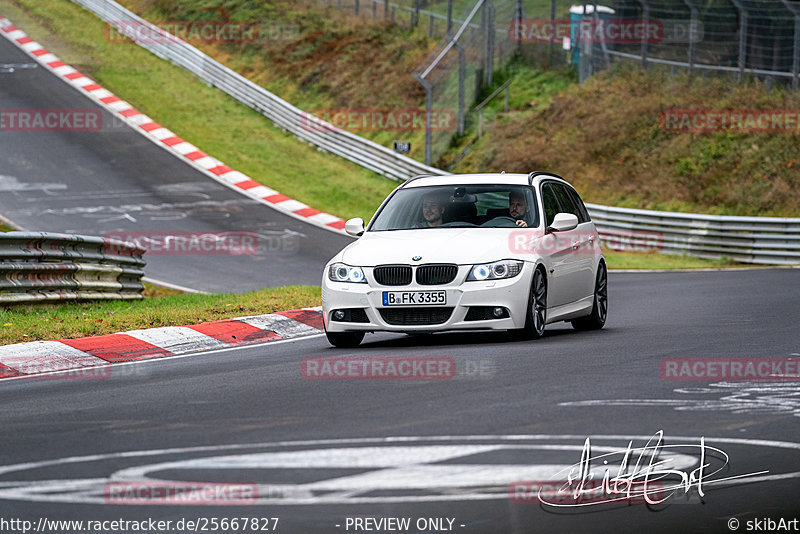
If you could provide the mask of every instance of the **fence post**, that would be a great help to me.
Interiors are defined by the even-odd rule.
[[[483,6],[484,10],[482,18],[485,42],[486,44],[484,77],[486,85],[491,85],[492,81],[494,49],[494,6],[492,1],[486,1]]]
[[[373,20],[377,18],[377,3],[373,0],[372,3],[372,14]]]
[[[384,0],[384,19],[387,19],[389,15],[389,0]]]
[[[746,45],[748,21],[748,14],[746,9],[742,3],[738,0],[731,0],[734,5],[739,12],[739,19],[740,23],[739,34],[739,52],[738,65],[739,69],[737,81],[741,82],[744,80],[744,75],[746,63],[746,53],[747,49]]]
[[[355,0],[354,7],[356,16],[357,15],[359,14],[359,0]]]
[[[419,21],[420,11],[420,0],[414,0],[414,9],[412,13],[412,21],[411,25],[413,29],[414,28],[418,25]]]
[[[556,0],[551,0],[550,13],[550,19],[551,27],[555,27],[556,7]],[[555,60],[555,47],[556,43],[554,38],[550,44],[550,64],[553,64]]]
[[[514,13],[513,20],[515,24],[514,29],[515,33],[517,30],[516,25],[519,25],[525,18],[524,7],[521,0],[517,0]],[[518,39],[516,48],[519,50],[522,44],[520,39],[519,41]]]
[[[465,84],[466,70],[465,51],[458,43],[454,43],[454,47],[458,51],[459,57],[459,99],[458,106],[459,104],[458,117],[458,129],[459,135],[464,136],[465,116]]]
[[[447,15],[447,35],[451,35],[452,25],[453,2],[453,1],[454,0],[448,0]]]
[[[425,89],[426,95],[425,145],[425,164],[429,166],[431,159],[431,127],[432,105],[432,84],[415,73],[413,75],[423,87]]]
[[[689,60],[688,58],[689,66],[689,77],[690,83],[693,79],[696,48],[696,40],[698,29],[698,9],[691,0],[683,0],[684,2],[690,10],[690,27]]]
[[[429,22],[428,37],[432,37],[434,33],[434,15],[435,14],[431,13],[429,18]]]
[[[792,81],[792,89],[797,91],[800,81],[798,78],[800,75],[800,8],[791,4],[788,0],[781,0],[785,7],[791,11],[794,16],[794,38],[793,42]]]
[[[647,53],[648,49],[647,44],[647,36],[645,31],[645,36],[643,36],[641,46],[641,54],[642,66],[643,70],[647,70],[648,66],[647,61]],[[649,19],[649,15],[650,9],[649,5],[646,0],[637,0],[642,6],[642,20],[645,25]]]

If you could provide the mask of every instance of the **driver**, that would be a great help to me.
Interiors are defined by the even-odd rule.
[[[434,193],[430,193],[423,196],[422,207],[422,211],[423,221],[419,227],[422,228],[440,226],[443,222],[443,215],[445,211],[445,205],[441,196]]]
[[[528,227],[526,220],[529,211],[529,207],[525,195],[520,191],[511,191],[509,194],[509,216],[515,220],[516,226],[523,227]]]

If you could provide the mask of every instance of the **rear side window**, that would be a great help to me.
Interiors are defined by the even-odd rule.
[[[561,211],[557,198],[551,186],[552,184],[547,183],[542,186],[542,198],[546,220],[546,226],[550,226],[553,222],[555,215]]]
[[[576,191],[569,187],[565,187],[566,191],[571,196],[574,205],[577,209],[580,214],[578,216],[580,224],[581,223],[592,221],[585,206]]]

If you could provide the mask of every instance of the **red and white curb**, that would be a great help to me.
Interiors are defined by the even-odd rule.
[[[323,332],[321,306],[257,316],[251,316],[187,326],[154,328],[76,339],[40,341],[0,346],[0,379],[54,372],[62,372],[66,378],[92,368],[102,368],[100,375],[108,376],[108,366],[118,363],[213,350],[309,336]]]
[[[173,133],[109,91],[58,58],[15,26],[6,18],[0,15],[0,34],[25,52],[39,64],[46,68],[153,142],[162,147],[211,178],[231,188],[295,218],[338,233],[344,233],[344,221],[338,217],[318,210],[282,194],[255,181],[246,175],[229,167]]]

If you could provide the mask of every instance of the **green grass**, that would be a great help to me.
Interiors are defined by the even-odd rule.
[[[105,25],[91,13],[66,0],[10,0],[10,5],[3,5],[3,13],[21,26],[33,38],[92,78],[183,138],[232,167],[268,186],[317,208],[345,218],[358,216],[368,220],[381,201],[398,184],[339,158],[324,154],[274,127],[269,120],[217,90],[207,86],[192,74],[158,58],[131,42],[122,42],[107,39]]]
[[[5,223],[0,222],[0,232],[8,232],[15,231],[15,229],[11,227],[4,224]]]
[[[149,286],[147,292],[151,297],[140,301],[95,301],[91,302],[5,306],[0,308],[0,344],[6,344],[49,339],[66,339],[106,334],[135,329],[187,325],[236,317],[265,314],[273,312],[320,305],[320,288],[312,286],[295,286],[265,289],[244,294],[176,294],[172,291]]]
[[[654,252],[621,252],[610,250],[604,246],[603,250],[608,268],[612,270],[631,269],[705,269],[743,267],[752,267],[752,265],[742,264],[729,259],[705,259],[682,255],[671,255]]]

